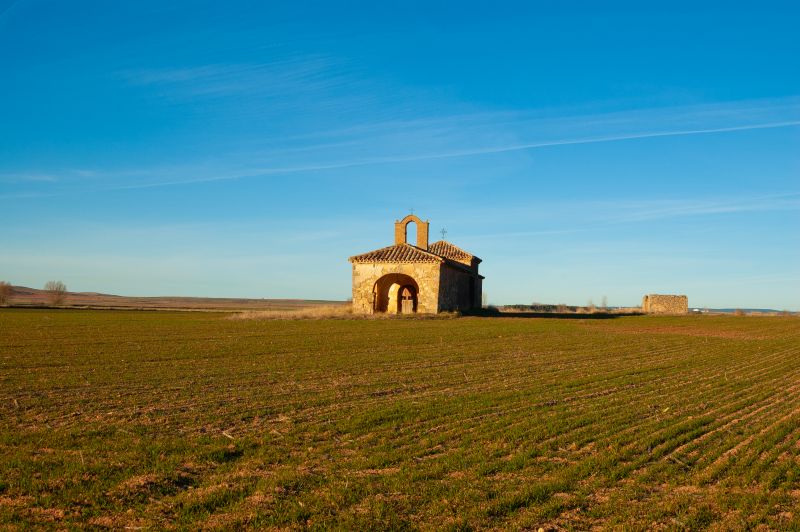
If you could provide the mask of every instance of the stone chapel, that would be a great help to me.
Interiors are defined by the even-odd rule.
[[[444,240],[437,241],[429,245],[429,223],[412,214],[395,222],[394,245],[350,257],[349,262],[353,264],[352,296],[353,312],[362,314],[385,313],[435,313],[447,311],[462,311],[481,308],[483,278],[478,271],[481,259]],[[416,224],[416,245],[407,242],[409,223]]]

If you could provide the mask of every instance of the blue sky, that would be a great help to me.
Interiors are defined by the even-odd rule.
[[[37,288],[53,278],[63,280],[71,290],[125,294],[345,299],[351,290],[348,256],[391,244],[394,220],[411,210],[430,221],[433,236],[446,227],[448,240],[484,258],[485,290],[491,303],[599,303],[605,295],[610,305],[637,305],[644,293],[686,293],[692,306],[800,308],[800,9],[793,3],[609,2],[470,2],[340,3],[294,2],[0,1],[0,279]]]

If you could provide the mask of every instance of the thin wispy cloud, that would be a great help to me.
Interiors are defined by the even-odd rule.
[[[8,19],[13,9],[19,5],[23,0],[11,0],[8,4],[0,8],[0,24],[2,24],[7,19]]]
[[[56,176],[51,174],[11,173],[6,173],[4,174],[0,174],[0,182],[9,183],[53,183],[60,179]]]
[[[187,163],[177,167],[157,167],[102,171],[98,169],[86,174],[66,173],[78,187],[85,186],[78,177],[94,178],[93,190],[120,190],[165,187],[233,180],[266,178],[283,175],[323,172],[342,169],[521,153],[543,149],[641,140],[716,135],[800,127],[800,97],[643,109],[623,112],[553,116],[553,110],[462,114],[450,116],[383,121],[297,136],[271,137],[264,140],[270,147],[240,147],[227,151],[220,148],[200,164]],[[221,93],[230,90],[256,90],[260,85],[251,79],[239,86],[233,80],[255,75],[251,68],[209,66],[196,68],[139,73],[137,80],[142,83],[192,85],[198,80],[202,90]],[[306,74],[286,77],[288,84],[303,79]]]
[[[258,168],[246,172],[158,182],[123,185],[118,188],[147,188],[239,179],[265,177],[274,175],[322,171],[376,165],[481,156],[564,146],[571,146],[668,137],[677,137],[796,127],[800,126],[800,119],[776,122],[756,123],[732,126],[692,129],[679,129],[590,137],[544,141],[515,143],[503,145],[485,146],[434,152],[392,156],[373,157],[318,164],[293,165]],[[313,151],[313,148],[304,148],[305,152]]]
[[[616,207],[623,212],[617,216],[610,216],[604,221],[611,224],[637,222],[671,218],[755,212],[776,211],[795,211],[800,210],[800,192],[789,192],[789,193],[708,200],[687,199],[681,200],[668,200],[648,201],[632,203],[630,201]]]
[[[624,201],[600,201],[584,200],[535,202],[522,206],[507,205],[496,209],[481,209],[473,213],[483,219],[501,219],[516,226],[541,227],[545,225],[547,229],[481,232],[465,233],[464,238],[477,241],[493,241],[499,239],[518,239],[566,235],[576,233],[605,231],[613,226],[672,220],[683,218],[698,218],[745,213],[772,212],[800,212],[800,191],[780,194],[699,199],[695,198],[656,200],[645,198],[628,199]],[[469,226],[470,219],[450,220],[461,226]]]
[[[251,95],[281,97],[301,92],[313,92],[327,90],[346,81],[334,61],[324,57],[306,57],[298,59],[249,64],[214,64],[182,67],[130,69],[119,72],[119,76],[128,82],[135,85],[156,87],[160,94],[168,94],[175,98],[186,97],[196,98],[203,97]]]
[[[383,135],[389,132],[414,132],[423,131],[450,132],[462,130],[474,131],[484,128],[503,128],[517,133],[542,128],[559,133],[579,127],[591,132],[595,128],[605,128],[640,126],[650,123],[651,127],[674,125],[692,125],[688,129],[698,129],[702,125],[731,126],[762,122],[779,122],[800,120],[800,95],[781,98],[761,99],[633,109],[611,112],[596,111],[586,106],[577,109],[563,108],[540,108],[525,110],[492,111],[437,115],[410,118],[400,117],[390,120],[356,124],[335,129],[319,130],[286,138],[307,141],[311,139],[328,137],[340,139],[353,137]]]

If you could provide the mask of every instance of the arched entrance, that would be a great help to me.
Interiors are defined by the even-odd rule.
[[[387,274],[378,279],[373,288],[373,312],[378,313],[412,313],[417,311],[418,304],[419,288],[415,280],[410,276],[403,274]]]

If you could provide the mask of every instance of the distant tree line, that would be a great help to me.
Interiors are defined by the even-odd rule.
[[[65,284],[61,281],[48,281],[44,287],[45,294],[47,303],[52,306],[59,306],[64,304],[66,300],[67,288]],[[13,290],[12,285],[5,281],[0,281],[0,305],[6,305],[10,303]]]

